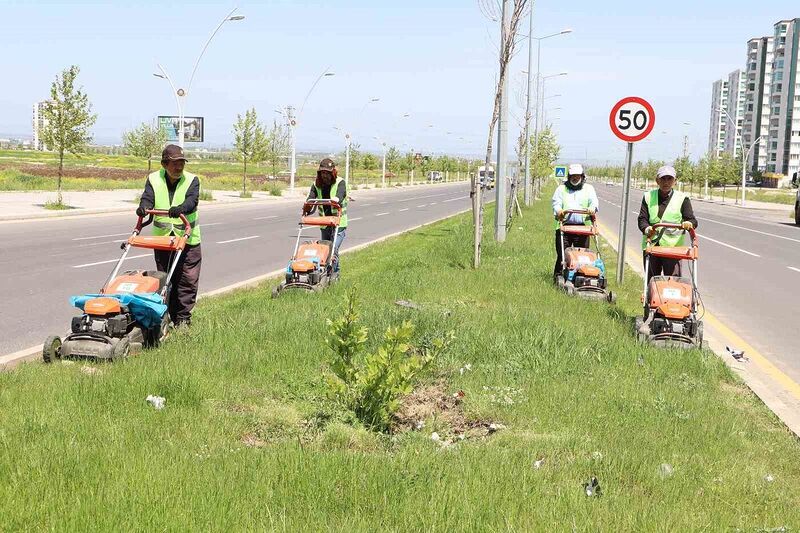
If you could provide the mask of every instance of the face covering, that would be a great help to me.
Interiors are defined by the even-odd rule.
[[[586,179],[582,177],[578,184],[574,185],[572,183],[569,179],[566,180],[565,185],[569,190],[574,191],[581,190],[583,186],[585,180]]]

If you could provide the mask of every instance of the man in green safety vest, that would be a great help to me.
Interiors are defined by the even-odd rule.
[[[693,211],[690,199],[680,191],[673,189],[676,179],[676,170],[671,166],[663,166],[658,169],[656,180],[658,187],[645,193],[638,218],[638,227],[643,234],[642,249],[646,248],[648,237],[654,238],[654,245],[667,247],[686,246],[685,232],[679,230],[655,230],[652,226],[660,222],[676,224],[680,224],[686,230],[695,228],[699,225]],[[681,276],[681,266],[679,260],[651,257],[647,280],[654,276]]]
[[[167,145],[163,151],[161,161],[162,169],[149,175],[136,212],[137,216],[144,216],[147,209],[167,210],[170,216],[155,216],[153,223],[153,235],[181,235],[185,229],[178,215],[183,214],[188,220],[192,228],[191,235],[183,252],[180,257],[171,282],[172,286],[168,300],[168,309],[170,317],[175,326],[190,325],[191,313],[196,301],[201,265],[201,235],[197,211],[199,201],[200,189],[199,179],[196,175],[183,171],[187,160],[181,147],[176,145]],[[173,251],[155,250],[155,259],[158,271],[167,272]]]
[[[347,209],[348,204],[346,182],[338,176],[334,161],[329,158],[323,158],[319,165],[315,182],[310,189],[308,200],[318,199],[333,200],[341,205],[341,211],[340,223],[335,242],[333,268],[334,272],[339,272],[339,249],[345,237],[348,224]],[[334,242],[334,227],[321,227],[321,239]],[[331,216],[337,213],[329,205],[322,208],[325,216]],[[304,209],[303,215],[309,215],[312,211]]]
[[[594,213],[598,212],[598,201],[595,189],[592,185],[585,183],[585,174],[582,164],[570,164],[568,168],[567,180],[557,188],[552,198],[552,205],[554,218],[556,258],[553,275],[555,280],[562,272],[562,258],[560,226],[562,222],[566,225],[587,225],[591,224],[590,216],[574,214],[566,215],[563,211],[570,210],[586,210]],[[564,234],[564,248],[575,247],[588,248],[590,236]]]

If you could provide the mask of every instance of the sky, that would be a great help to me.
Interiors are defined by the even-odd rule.
[[[166,81],[152,76],[161,63],[177,86],[186,87],[195,60],[211,32],[232,8],[245,20],[226,22],[207,48],[186,101],[185,115],[205,117],[206,143],[230,146],[235,116],[254,106],[265,123],[283,119],[273,111],[289,105],[300,106],[317,77],[328,67],[335,75],[323,78],[308,99],[297,129],[297,150],[340,151],[344,147],[343,130],[364,149],[378,152],[381,140],[400,149],[439,154],[477,155],[484,153],[496,79],[499,24],[484,16],[479,0],[373,0],[198,2],[41,2],[0,0],[0,67],[6,81],[0,85],[0,136],[31,135],[32,104],[48,97],[50,84],[61,70],[73,64],[81,67],[79,78],[99,117],[92,132],[99,143],[119,143],[122,132],[159,115],[176,115],[175,97]],[[778,0],[755,6],[751,1],[695,1],[647,2],[627,0],[541,0],[534,3],[534,37],[572,28],[573,33],[541,41],[541,75],[569,72],[546,83],[546,105],[548,117],[553,117],[564,160],[620,163],[626,146],[609,132],[608,115],[616,100],[633,95],[649,99],[656,112],[656,126],[649,139],[636,145],[635,159],[673,159],[682,152],[684,135],[688,136],[690,154],[696,158],[707,151],[712,82],[744,66],[747,39],[772,34],[775,21],[800,16],[800,3]],[[524,112],[525,73],[529,65],[526,40],[520,44],[509,71],[510,139],[516,138]],[[529,34],[527,17],[519,32]]]

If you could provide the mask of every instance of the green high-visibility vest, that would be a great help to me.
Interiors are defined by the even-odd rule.
[[[168,210],[172,207],[181,205],[185,200],[186,194],[193,181],[198,179],[196,175],[186,172],[182,174],[170,203],[166,172],[164,168],[152,173],[147,177],[155,195],[155,201],[154,210]],[[171,218],[167,216],[155,216],[153,224],[153,234],[158,236],[173,235],[183,235],[184,226],[180,218]],[[198,214],[196,209],[194,212],[185,215],[191,226],[192,230],[188,243],[190,245],[200,244],[201,240],[200,226],[197,220]]]
[[[587,191],[587,187],[585,186],[576,192],[575,196],[577,200],[578,205],[567,206],[566,204],[568,195],[566,186],[563,184],[559,186],[559,191],[562,201],[562,210],[570,209],[589,210],[591,201],[590,197]],[[587,215],[584,218],[584,225],[591,225],[591,217]],[[561,222],[556,218],[554,226],[556,230],[560,229]]]
[[[655,189],[648,192],[645,196],[645,201],[648,208],[650,226],[661,222],[675,224],[681,224],[683,221],[681,210],[686,195],[677,190],[673,190],[662,217],[658,217],[659,205],[659,190]],[[666,229],[659,241],[657,245],[668,247],[685,246],[685,235],[682,230]],[[643,235],[642,244],[642,249],[645,249],[647,245],[647,238]],[[660,233],[662,229],[659,229],[656,234]]]
[[[324,198],[323,195],[322,189],[315,184],[316,194],[317,199],[329,199],[338,202],[341,206],[342,209],[339,228],[343,229],[348,226],[347,206],[348,202],[347,197],[347,191],[345,191],[345,198],[341,199],[336,196],[340,182],[341,183],[345,181],[341,178],[338,177],[330,189],[330,198]],[[332,213],[338,213],[338,210],[332,209]]]

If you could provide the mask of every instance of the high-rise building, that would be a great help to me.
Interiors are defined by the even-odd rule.
[[[744,148],[750,151],[748,162],[748,167],[754,171],[766,171],[768,156],[766,148],[768,144],[770,115],[770,91],[772,75],[773,51],[773,40],[771,36],[749,39],[747,46],[746,82],[744,103],[745,107],[742,131],[742,137]],[[751,149],[752,144],[760,139],[759,143]]]
[[[738,69],[729,74],[727,81],[728,92],[726,114],[723,113],[723,119],[725,126],[725,137],[723,150],[737,158],[741,158],[741,138],[745,109],[745,100],[746,78],[745,74],[742,70]]]
[[[770,98],[770,115],[769,126],[767,171],[792,176],[800,170],[800,78],[797,73],[800,66],[800,18],[780,20],[774,26],[774,52]]]
[[[33,148],[36,150],[47,150],[47,148],[44,144],[41,138],[41,133],[46,123],[43,112],[44,108],[48,101],[42,101],[33,104]]]
[[[727,131],[725,114],[721,111],[727,111],[728,105],[728,80],[721,79],[714,82],[712,89],[711,118],[709,132],[709,146],[708,153],[716,157],[720,156],[724,149]]]

